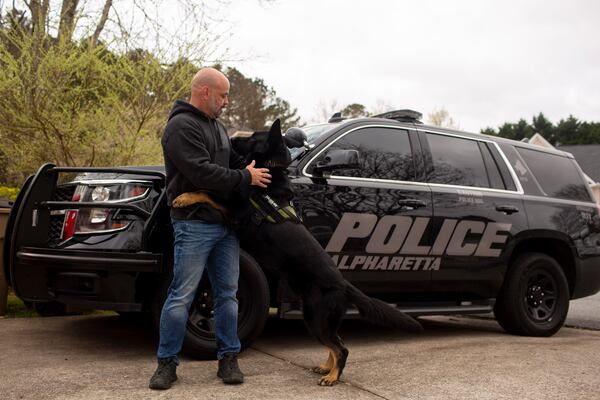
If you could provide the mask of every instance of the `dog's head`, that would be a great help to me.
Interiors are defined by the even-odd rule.
[[[247,162],[256,161],[256,167],[273,169],[278,168],[286,169],[291,162],[291,156],[284,140],[281,130],[280,120],[278,118],[272,125],[269,131],[258,131],[249,137],[232,137],[232,145],[235,151],[245,157]]]

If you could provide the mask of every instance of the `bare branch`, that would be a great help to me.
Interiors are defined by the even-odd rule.
[[[109,12],[112,6],[112,0],[106,0],[104,5],[100,19],[97,25],[91,40],[93,47],[97,46],[98,40],[101,33],[108,19]]]

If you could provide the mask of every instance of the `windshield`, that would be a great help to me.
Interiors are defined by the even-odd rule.
[[[326,124],[322,124],[303,127],[301,129],[306,133],[307,137],[308,144],[312,144],[322,135],[337,126],[337,124],[327,123]],[[289,149],[293,160],[297,159],[297,158],[307,150],[304,148],[293,148]]]

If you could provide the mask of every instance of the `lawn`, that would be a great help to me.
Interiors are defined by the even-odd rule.
[[[20,318],[39,317],[39,314],[32,308],[26,306],[15,294],[11,292],[8,296],[7,309],[6,313],[5,318]],[[83,311],[77,310],[68,310],[68,315],[80,315],[84,314],[105,315],[116,315],[115,311],[97,310],[92,311],[88,310]]]
[[[38,315],[33,308],[29,308],[13,293],[9,293],[8,298],[7,307],[7,311],[5,317],[8,318],[36,317],[38,317]]]

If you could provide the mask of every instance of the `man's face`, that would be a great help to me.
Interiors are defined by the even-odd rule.
[[[212,117],[217,118],[221,115],[222,111],[228,104],[229,87],[231,87],[227,81],[224,81],[208,89],[208,98],[207,105]]]

